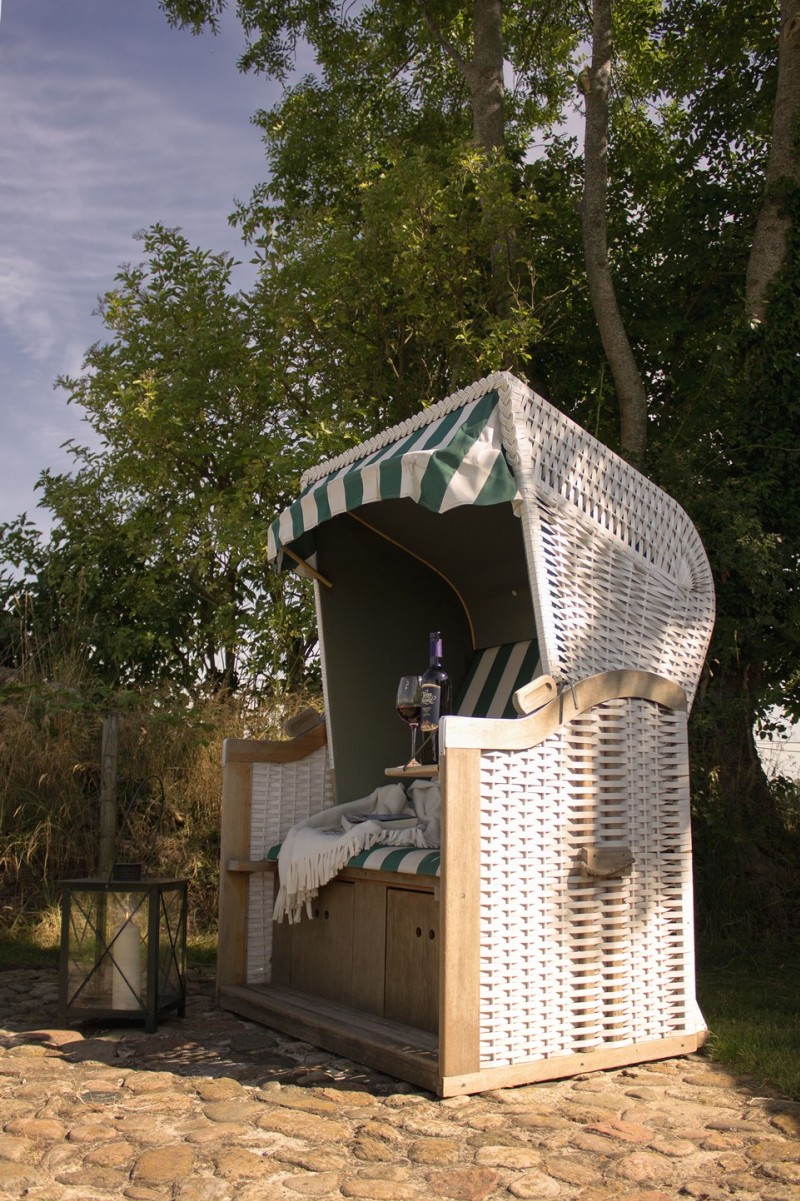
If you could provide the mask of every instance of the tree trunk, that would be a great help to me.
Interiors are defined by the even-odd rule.
[[[618,304],[609,262],[607,239],[607,205],[609,102],[612,37],[612,0],[593,0],[593,36],[591,69],[582,72],[581,81],[586,97],[584,189],[581,210],[584,252],[590,296],[604,351],[614,381],[620,412],[620,434],[622,453],[638,466],[643,466],[647,445],[647,401],[643,382],[625,328]]]
[[[800,160],[797,153],[798,120],[800,116],[800,0],[782,0],[778,55],[778,74],[773,116],[771,144],[766,173],[764,194],[756,225],[747,269],[745,301],[749,320],[754,324],[765,321],[771,286],[780,274],[786,259],[791,218],[784,210],[782,181],[789,181],[796,187],[800,182]]]
[[[473,50],[471,59],[464,59],[450,40],[445,35],[425,5],[421,10],[427,26],[443,50],[457,65],[469,87],[473,122],[473,137],[476,145],[480,147],[489,163],[501,158],[505,148],[504,83],[503,0],[473,0],[472,32],[473,36]],[[507,230],[502,238],[493,241],[490,250],[494,295],[493,307],[499,313],[508,312],[513,297],[512,268],[514,256],[514,230]],[[508,362],[504,366],[511,369],[514,363]]]
[[[465,73],[470,89],[472,104],[474,138],[488,156],[504,147],[505,140],[504,117],[504,101],[502,9],[502,0],[473,0],[473,59],[466,67]]]
[[[502,24],[503,12],[503,0],[473,0],[473,52],[471,60],[464,59],[456,47],[445,34],[426,5],[422,4],[422,15],[429,30],[442,49],[457,65],[470,90],[474,140],[488,156],[504,147],[504,82],[503,71],[504,53]]]

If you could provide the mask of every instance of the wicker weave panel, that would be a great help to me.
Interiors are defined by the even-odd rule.
[[[685,716],[640,700],[609,701],[565,727],[539,746],[520,752],[485,752],[481,757],[481,1067],[489,1067],[590,1050],[598,1046],[656,1039],[694,1028],[688,778]],[[604,880],[583,877],[577,860],[581,847],[630,847],[635,861],[630,875]]]
[[[673,579],[605,531],[591,531],[583,515],[540,497],[538,501],[544,557],[548,563],[558,659],[564,677],[573,681],[598,672],[633,665],[679,682],[689,696],[693,695],[705,655],[710,625],[708,598],[704,593],[677,586]],[[576,634],[590,629],[591,638]]]
[[[253,765],[250,822],[250,859],[266,858],[269,848],[282,841],[292,825],[333,804],[333,776],[329,766],[327,746],[323,746],[302,760],[286,763],[258,763]],[[268,983],[271,962],[272,940],[272,916],[274,879],[272,873],[254,873],[249,880],[247,947],[247,983]]]
[[[657,486],[513,377],[507,375],[501,392],[504,402],[504,438],[515,467],[523,503],[523,531],[528,555],[545,673],[570,683],[602,671],[636,667],[678,681],[692,703],[714,622],[714,593],[710,567],[696,529],[680,506]]]

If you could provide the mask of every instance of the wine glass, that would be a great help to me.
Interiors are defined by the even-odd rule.
[[[398,714],[409,726],[411,730],[411,757],[406,767],[419,767],[416,757],[416,737],[421,715],[421,681],[418,675],[401,676],[397,690],[396,707]]]

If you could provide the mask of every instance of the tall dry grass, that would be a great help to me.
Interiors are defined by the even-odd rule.
[[[58,880],[95,875],[98,855],[100,771],[103,717],[115,698],[105,698],[105,708],[80,666],[66,661],[46,679],[23,678],[21,673],[0,683],[0,929],[35,924],[58,904]],[[223,737],[278,737],[283,719],[309,698],[287,698],[271,704],[229,694],[189,698],[165,691],[117,700],[119,719],[117,796],[120,818],[135,796],[141,820],[130,822],[140,846],[124,848],[124,859],[133,854],[155,873],[190,879],[191,932],[213,931],[216,922],[221,784],[221,748]],[[154,803],[163,789],[163,816]]]

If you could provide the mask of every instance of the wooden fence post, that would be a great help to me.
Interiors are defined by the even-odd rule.
[[[114,860],[117,822],[117,783],[119,715],[115,712],[107,715],[103,721],[102,732],[99,833],[98,875],[102,878],[111,878]]]

